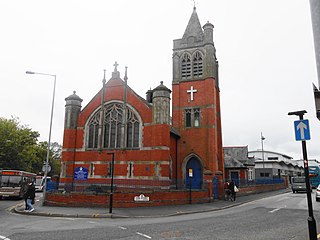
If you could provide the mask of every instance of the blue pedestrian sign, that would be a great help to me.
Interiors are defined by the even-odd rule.
[[[300,141],[309,140],[312,138],[310,136],[309,121],[306,119],[302,120],[298,120],[294,122],[294,126],[296,141]]]
[[[74,180],[87,180],[88,176],[88,169],[83,167],[77,167],[74,171]]]

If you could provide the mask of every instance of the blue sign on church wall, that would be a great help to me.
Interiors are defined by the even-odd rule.
[[[83,167],[77,167],[74,171],[74,180],[87,180],[88,178],[88,169]]]

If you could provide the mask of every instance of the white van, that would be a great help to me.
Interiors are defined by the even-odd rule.
[[[45,185],[45,180],[44,176],[36,176],[35,189],[36,192],[41,192],[43,191],[44,183]],[[48,176],[47,178],[47,182],[50,181],[51,181],[51,177]]]

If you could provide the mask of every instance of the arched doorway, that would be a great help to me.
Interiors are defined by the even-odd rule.
[[[185,184],[187,188],[190,188],[190,184],[192,189],[201,189],[202,185],[202,166],[200,162],[197,158],[193,157],[189,159],[186,166],[186,176],[185,180],[186,180]]]

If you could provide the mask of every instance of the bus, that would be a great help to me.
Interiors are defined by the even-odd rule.
[[[308,167],[309,173],[309,175],[310,183],[312,187],[313,188],[317,188],[320,183],[320,170],[319,166],[310,166]]]
[[[31,182],[35,182],[36,178],[36,174],[29,172],[22,171],[18,170],[0,170],[0,198],[7,197],[14,197],[23,198],[23,195],[26,190],[29,183]]]

